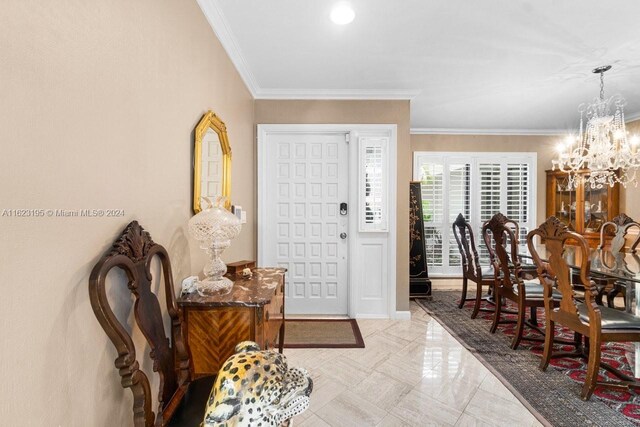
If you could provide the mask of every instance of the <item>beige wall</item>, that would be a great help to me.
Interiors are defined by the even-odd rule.
[[[397,155],[398,159],[397,218],[397,273],[396,304],[397,310],[404,311],[409,309],[408,288],[409,277],[408,272],[408,253],[409,249],[408,232],[409,227],[408,218],[409,201],[408,190],[408,183],[411,178],[411,160],[409,126],[410,113],[409,108],[409,101],[298,101],[256,100],[255,105],[255,124],[303,124],[307,123],[318,124],[396,124],[398,132],[398,144]]]
[[[628,188],[621,188],[620,193],[620,212],[625,213],[636,221],[640,220],[640,186],[638,187],[629,186]],[[640,136],[640,119],[626,124],[629,133]],[[638,178],[640,181],[640,176]]]
[[[537,207],[536,212],[537,222],[541,223],[546,217],[546,177],[545,170],[551,169],[551,161],[556,152],[555,147],[561,137],[557,136],[520,136],[490,135],[416,135],[411,135],[411,147],[412,153],[416,151],[482,152],[537,152],[537,193],[535,201]]]
[[[131,426],[131,392],[122,388],[113,362],[117,354],[96,320],[89,303],[87,285],[90,269],[124,226],[135,218],[171,253],[176,281],[200,269],[203,259],[200,249],[188,243],[186,223],[191,216],[191,152],[193,128],[207,108],[215,110],[226,123],[233,152],[233,201],[246,207],[250,220],[225,256],[228,261],[255,257],[255,187],[253,129],[253,101],[195,1],[113,0],[102,2],[24,0],[4,2],[0,11],[0,38],[3,50],[0,65],[0,209],[34,208],[51,209],[110,208],[124,209],[124,218],[32,218],[0,217],[0,269],[3,282],[0,387],[0,424],[8,426]],[[124,286],[110,294],[125,306]],[[131,311],[121,308],[117,313],[131,320]]]

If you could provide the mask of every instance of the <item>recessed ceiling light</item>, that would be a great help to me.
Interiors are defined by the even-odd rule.
[[[355,13],[348,3],[342,2],[335,5],[331,12],[330,17],[332,21],[336,24],[341,25],[345,25],[351,23],[355,17]]]

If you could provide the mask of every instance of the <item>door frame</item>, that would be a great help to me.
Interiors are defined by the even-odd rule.
[[[267,181],[266,173],[267,141],[270,134],[329,133],[344,134],[349,136],[348,148],[349,158],[349,194],[348,201],[351,213],[348,222],[349,236],[347,260],[348,265],[347,290],[348,316],[352,318],[396,318],[396,254],[397,236],[396,232],[397,222],[396,209],[397,201],[397,125],[393,124],[257,124],[257,190],[258,195],[257,214],[257,251],[258,265],[263,267],[265,249],[263,246],[265,241],[261,225],[264,221],[263,212],[266,205],[265,197]],[[355,255],[359,246],[367,243],[371,233],[359,233],[358,228],[358,208],[359,204],[358,179],[359,164],[358,135],[367,135],[369,134],[384,135],[389,137],[388,199],[389,229],[387,233],[372,233],[382,241],[386,252],[385,267],[382,273],[386,282],[386,292],[384,306],[387,309],[372,313],[366,311],[367,298],[360,298],[360,289],[356,286],[358,277],[362,277],[362,272],[366,270],[367,265]]]

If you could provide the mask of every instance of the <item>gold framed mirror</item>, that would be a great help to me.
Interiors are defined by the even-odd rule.
[[[231,174],[231,150],[227,135],[226,127],[223,121],[212,111],[208,111],[202,118],[195,129],[194,142],[194,167],[193,190],[193,210],[196,214],[202,210],[201,203],[201,197],[209,197],[215,202],[218,197],[226,197],[225,206],[229,210],[231,206],[231,186],[230,182]]]

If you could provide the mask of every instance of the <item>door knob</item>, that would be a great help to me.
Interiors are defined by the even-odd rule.
[[[343,231],[340,235],[341,240],[342,239],[346,239],[347,238],[347,234],[344,232]]]

